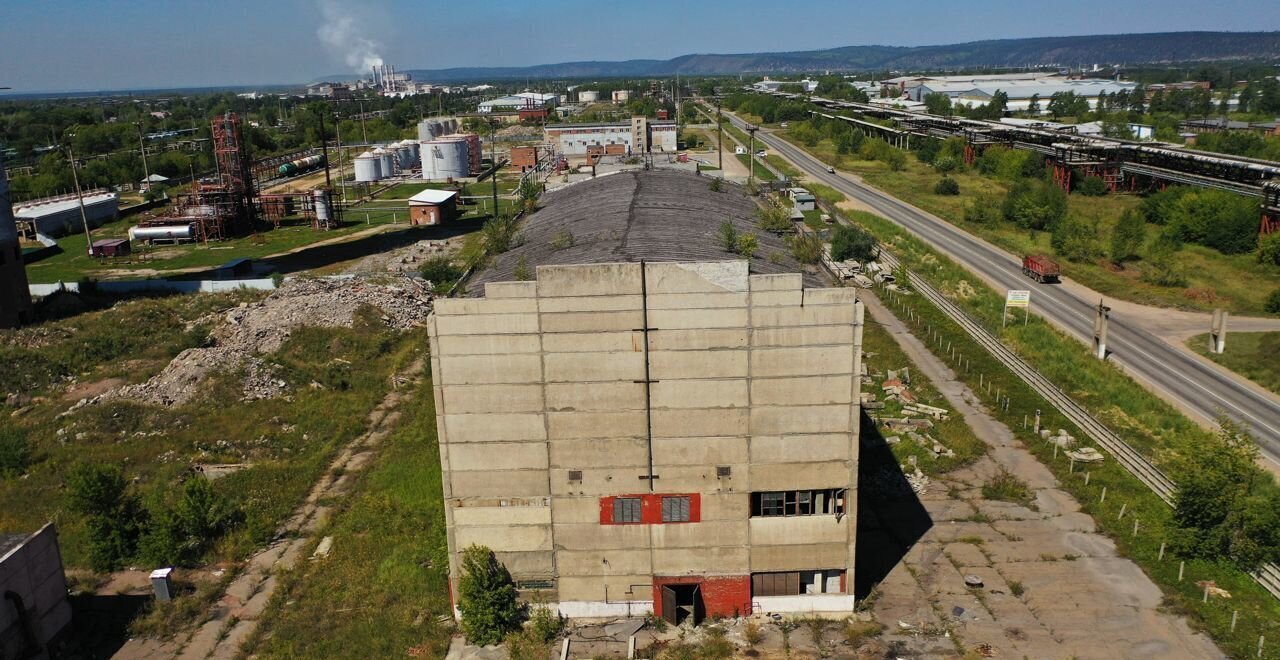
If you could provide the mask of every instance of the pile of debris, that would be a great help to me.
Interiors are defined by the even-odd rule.
[[[386,264],[385,271],[392,273],[417,274],[421,269],[423,264],[429,258],[446,254],[452,251],[448,240],[422,240],[395,254]]]
[[[246,374],[244,388],[246,400],[269,398],[282,394],[287,387],[273,367],[256,356],[273,352],[282,347],[295,329],[306,326],[329,327],[352,327],[354,312],[367,304],[381,311],[381,320],[393,329],[403,330],[422,324],[432,310],[432,296],[419,283],[407,279],[396,285],[374,284],[360,278],[291,279],[268,297],[256,303],[245,303],[222,314],[222,322],[210,334],[210,346],[185,350],[176,356],[164,370],[146,382],[127,386],[104,394],[97,399],[125,398],[158,405],[178,405],[191,399],[205,379],[214,372],[243,368]],[[199,319],[194,325],[216,322],[218,314]]]

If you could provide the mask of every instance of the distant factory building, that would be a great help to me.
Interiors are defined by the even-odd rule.
[[[82,230],[86,219],[91,230],[118,217],[119,199],[116,193],[104,191],[96,191],[83,194],[84,220],[80,215],[80,202],[75,195],[67,195],[24,203],[14,206],[13,213],[19,223],[28,224],[37,232],[55,238]]]
[[[1049,79],[1066,80],[1058,72],[1024,72],[1022,73],[933,76],[911,75],[897,77],[881,81],[881,89],[887,96],[898,96],[911,93],[911,90],[926,83],[942,84],[947,83],[954,83],[975,85],[990,83],[1005,83],[1013,81],[1032,81]]]
[[[0,658],[49,658],[47,647],[70,623],[72,615],[57,534],[53,524],[49,523],[31,535],[0,535],[0,592],[4,597],[0,601]]]
[[[505,110],[513,110],[517,111],[547,108],[555,108],[559,103],[560,99],[558,95],[532,92],[523,92],[512,95],[506,96],[481,102],[477,107],[477,113],[488,113]]]
[[[655,121],[642,117],[635,117],[629,122],[549,125],[544,128],[544,140],[555,145],[557,152],[567,156],[581,156],[597,150],[601,153],[613,153],[607,148],[612,144],[621,149],[615,153],[642,153],[646,151],[669,152],[677,151],[677,127],[674,121]]]
[[[1045,78],[1032,80],[999,80],[974,82],[966,81],[927,81],[908,90],[907,95],[913,101],[922,102],[929,94],[938,93],[948,96],[956,106],[976,106],[986,104],[1000,91],[1008,96],[1007,111],[1014,112],[1027,110],[1033,98],[1037,99],[1041,112],[1045,111],[1053,95],[1070,92],[1085,99],[1091,108],[1096,106],[1099,95],[1103,93],[1110,95],[1135,89],[1137,83],[1099,79],[1070,80],[1061,78]]]
[[[17,227],[11,210],[8,180],[2,159],[0,159],[0,328],[9,328],[31,322],[33,318],[33,309]]]
[[[630,99],[630,90],[614,90],[611,96],[612,103],[627,103]]]
[[[432,226],[446,224],[457,217],[457,192],[450,190],[425,189],[408,199],[410,224]]]
[[[581,103],[594,103],[599,101],[601,92],[593,90],[580,90],[577,95],[578,101]]]
[[[336,99],[345,99],[352,98],[352,92],[349,86],[338,83],[322,82],[312,84],[307,86],[307,96],[316,97],[322,97]]]
[[[753,85],[756,89],[767,92],[773,92],[778,91],[783,85],[801,85],[806,93],[811,93],[815,91],[819,82],[810,79],[806,79],[797,81],[793,80],[771,80],[767,78]]]

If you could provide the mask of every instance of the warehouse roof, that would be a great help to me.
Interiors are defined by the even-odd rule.
[[[15,217],[26,220],[37,219],[45,216],[58,214],[77,209],[80,203],[74,195],[51,200],[26,203],[15,206],[13,210]],[[118,203],[118,194],[111,192],[100,192],[83,194],[83,202],[86,207],[105,203]]]
[[[741,258],[722,249],[718,239],[719,227],[727,220],[741,233],[755,233],[759,247],[749,266],[751,273],[772,274],[803,271],[780,237],[754,227],[755,203],[736,185],[726,183],[722,192],[709,191],[709,178],[683,172],[656,170],[618,172],[574,184],[547,193],[542,200],[543,208],[527,218],[521,228],[525,243],[494,258],[486,269],[480,271],[467,283],[468,296],[483,296],[485,283],[515,280],[516,265],[522,261],[530,273],[539,265],[554,265],[648,261],[695,261],[702,262],[736,260]],[[814,274],[806,274],[806,285],[821,286],[821,280]]]
[[[427,188],[407,199],[409,203],[440,204],[445,202],[456,195],[457,191],[433,189]]]

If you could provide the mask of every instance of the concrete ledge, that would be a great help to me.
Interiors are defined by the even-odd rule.
[[[813,612],[846,613],[852,612],[856,602],[855,596],[844,594],[808,594],[810,595],[759,597],[753,598],[753,606],[758,605],[761,612]]]

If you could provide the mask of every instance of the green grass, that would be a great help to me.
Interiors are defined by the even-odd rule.
[[[1229,325],[1224,354],[1213,354],[1208,351],[1208,334],[1199,335],[1187,341],[1187,345],[1194,351],[1251,380],[1274,393],[1280,394],[1280,332],[1253,332],[1231,333]]]
[[[236,305],[246,294],[194,295],[120,303],[115,308],[0,335],[5,341],[6,370],[16,369],[46,397],[6,422],[20,429],[35,446],[35,460],[23,477],[0,478],[0,530],[33,530],[51,519],[58,524],[64,562],[70,569],[87,566],[87,532],[83,519],[67,510],[62,482],[69,469],[82,461],[121,465],[144,501],[165,498],[193,463],[248,463],[252,466],[215,481],[215,488],[244,509],[246,522],[221,539],[204,559],[210,562],[239,560],[268,540],[326,467],[334,451],[364,430],[365,417],[386,392],[388,376],[404,364],[423,337],[394,333],[370,322],[347,328],[295,330],[282,349],[263,359],[278,366],[280,377],[290,385],[290,397],[243,402],[239,373],[215,374],[195,400],[174,407],[115,401],[85,407],[59,418],[74,401],[61,399],[62,385],[48,375],[70,372],[83,384],[115,375],[136,383],[158,372],[179,348],[200,343],[201,330],[187,332],[182,324],[203,314]],[[42,362],[20,351],[34,340],[47,342],[37,350],[48,353],[52,362]]]
[[[403,418],[386,442],[380,460],[358,481],[355,491],[322,534],[334,536],[334,551],[328,558],[314,563],[303,562],[297,570],[285,577],[250,648],[257,657],[404,657],[411,648],[424,657],[443,657],[448,645],[449,630],[434,619],[450,615],[441,478],[431,383],[424,378],[401,410]]]
[[[750,169],[754,161],[754,169],[755,177],[763,182],[772,182],[778,178],[762,163],[758,159],[754,159],[750,156],[746,154],[735,154],[735,156],[742,164],[746,168]]]
[[[1150,305],[1207,311],[1219,306],[1238,313],[1261,314],[1267,294],[1280,287],[1280,269],[1259,264],[1252,254],[1225,255],[1205,246],[1187,244],[1176,257],[1187,278],[1186,287],[1164,287],[1141,281],[1143,265],[1141,260],[1119,268],[1103,258],[1093,262],[1062,262],[1064,275],[1107,296]],[[964,209],[977,195],[986,194],[1002,199],[1010,184],[971,170],[950,173],[960,186],[959,196],[936,195],[931,191],[941,175],[909,153],[905,170],[894,172],[881,162],[864,160],[854,155],[838,155],[829,139],[810,147],[796,141],[783,131],[776,134],[824,161],[861,176],[865,182],[941,218],[1016,255],[1035,253],[1054,254],[1049,233],[1028,231],[1005,222],[987,225],[964,221]],[[1125,210],[1138,206],[1141,197],[1126,194],[1090,197],[1074,194],[1069,196],[1069,211],[1083,217],[1099,219],[1101,247],[1108,248],[1111,229]],[[1155,225],[1148,225],[1148,237],[1154,237],[1161,229]]]

